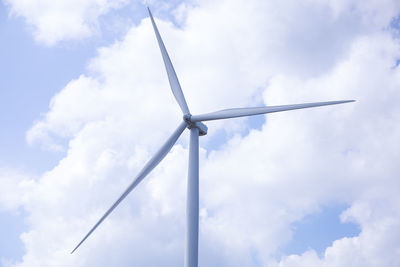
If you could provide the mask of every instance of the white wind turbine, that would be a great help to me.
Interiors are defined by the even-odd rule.
[[[349,100],[309,103],[277,106],[242,108],[227,109],[209,113],[197,115],[191,115],[174,69],[149,8],[148,9],[149,14],[162,55],[172,92],[183,113],[183,120],[179,126],[158,151],[148,162],[122,194],[91,229],[73,250],[71,254],[84,242],[103,221],[120,203],[164,158],[167,155],[182,133],[186,128],[190,129],[189,163],[188,172],[187,197],[186,220],[186,233],[185,248],[184,267],[198,267],[198,243],[199,211],[199,137],[207,134],[207,126],[201,122],[203,121],[225,119],[239,117],[256,115],[290,110],[354,102],[354,100]]]

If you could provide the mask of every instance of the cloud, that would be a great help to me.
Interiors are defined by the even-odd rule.
[[[358,99],[352,104],[268,115],[262,130],[252,130],[245,136],[246,120],[225,121],[210,123],[209,136],[201,138],[201,189],[200,264],[216,266],[398,266],[398,240],[399,202],[398,189],[399,133],[399,72],[396,62],[400,55],[398,40],[393,37],[389,24],[399,11],[396,1],[388,1],[383,6],[372,0],[361,4],[349,1],[237,1],[199,1],[176,12],[187,19],[178,28],[169,22],[157,21],[193,114],[218,109],[256,104],[255,97],[259,96],[269,105],[352,98]],[[66,155],[55,168],[44,173],[29,191],[29,200],[23,204],[29,215],[29,231],[22,236],[27,252],[19,266],[174,266],[183,264],[184,219],[187,154],[187,135],[183,137],[163,162],[118,208],[72,257],[69,252],[86,232],[131,181],[132,177],[181,121],[180,111],[168,87],[168,82],[149,19],[144,19],[139,25],[132,27],[123,39],[100,49],[89,65],[90,73],[70,82],[52,100],[48,111],[26,134],[30,143],[38,142],[45,147],[66,149]],[[341,220],[356,222],[361,228],[360,236],[338,239],[319,256],[312,249],[300,255],[288,255],[278,258],[279,250],[292,239],[291,224],[331,203],[347,204],[350,208],[342,213]],[[232,131],[227,141],[217,151],[207,145],[207,140],[223,130]],[[67,139],[68,145],[64,148],[57,138]]]
[[[26,194],[34,185],[34,180],[26,174],[19,171],[13,170],[8,168],[0,167],[0,189],[1,187],[0,196],[0,211],[15,211],[25,203],[27,194]]]
[[[397,122],[399,111],[396,103],[400,96],[397,89],[400,82],[398,69],[392,67],[399,55],[399,45],[387,33],[362,37],[354,41],[348,58],[338,64],[330,73],[310,80],[302,80],[280,76],[273,80],[264,95],[266,103],[286,99],[290,102],[311,97],[333,97],[332,93],[345,97],[352,95],[358,100],[355,104],[289,113],[276,114],[267,117],[267,123],[261,131],[252,131],[247,137],[234,139],[223,150],[212,153],[206,166],[205,180],[210,177],[212,185],[206,191],[206,206],[216,214],[208,220],[217,224],[207,223],[207,228],[213,228],[211,233],[227,237],[235,236],[235,241],[243,246],[239,253],[246,254],[245,248],[256,247],[261,258],[271,266],[377,266],[398,264],[398,253],[392,251],[397,247],[399,213],[397,208],[400,200],[396,193],[398,186],[397,174],[399,170],[397,164],[399,145],[396,139],[400,129]],[[336,240],[320,258],[312,249],[301,255],[290,255],[279,261],[271,259],[276,251],[291,238],[290,224],[318,208],[332,203],[347,203],[351,207],[342,214],[342,220],[355,222],[361,227],[361,234],[356,237]],[[225,239],[227,248],[233,240]],[[246,258],[250,258],[249,250]],[[291,89],[296,85],[296,90]]]
[[[114,1],[104,0],[64,0],[60,1],[42,0],[27,1],[23,0],[4,0],[9,7],[12,15],[24,17],[28,25],[32,26],[34,36],[37,41],[46,45],[53,45],[64,40],[77,40],[91,36],[98,30],[98,18],[110,11],[124,6],[127,2],[126,0],[118,0]]]

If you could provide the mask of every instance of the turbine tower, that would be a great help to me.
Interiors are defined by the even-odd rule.
[[[157,152],[147,163],[122,194],[90,230],[72,251],[71,254],[79,247],[134,188],[160,163],[169,152],[180,136],[187,127],[190,131],[189,159],[187,192],[186,227],[185,248],[184,267],[198,267],[198,241],[199,219],[199,136],[203,136],[207,134],[207,126],[201,122],[205,121],[225,119],[248,116],[277,112],[298,109],[355,102],[352,100],[347,100],[323,102],[309,103],[275,106],[256,107],[227,109],[209,113],[197,115],[191,115],[178,79],[155,22],[149,7],[148,11],[161,52],[167,73],[170,86],[174,96],[183,113],[183,120],[174,132]]]

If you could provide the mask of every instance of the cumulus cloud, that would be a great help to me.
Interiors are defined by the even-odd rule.
[[[398,99],[399,70],[392,67],[399,55],[399,45],[386,34],[377,34],[355,40],[347,59],[341,62],[328,74],[309,80],[301,80],[281,76],[272,80],[269,88],[264,94],[265,102],[278,101],[285,99],[301,99],[317,96],[333,97],[332,93],[346,97],[350,94],[359,100],[356,105],[278,114],[268,117],[262,131],[253,131],[243,139],[232,140],[224,150],[212,153],[206,166],[206,176],[213,178],[213,186],[223,190],[206,190],[207,207],[219,211],[211,221],[221,221],[215,226],[208,222],[207,227],[220,227],[222,223],[230,226],[221,231],[212,231],[228,236],[236,236],[246,248],[257,247],[261,258],[271,266],[368,266],[397,265],[399,255],[392,247],[397,247],[399,213],[397,209],[400,200],[397,195],[398,182],[397,175],[399,171],[397,164],[399,145],[396,140],[399,131],[398,118],[399,111],[394,99]],[[342,214],[342,220],[358,223],[362,231],[359,236],[335,241],[320,258],[313,249],[301,255],[289,255],[280,261],[270,260],[278,249],[290,239],[290,224],[319,207],[331,203],[347,203],[351,207]],[[238,194],[251,196],[237,199]],[[212,177],[212,173],[218,173],[218,180]],[[226,223],[227,218],[237,218]],[[242,227],[244,222],[251,229]],[[297,85],[297,90],[293,91],[293,85]],[[254,155],[247,158],[242,155]],[[224,170],[230,170],[226,175]]]
[[[176,14],[185,19],[179,28],[166,21],[157,21],[174,64],[192,112],[196,113],[254,104],[257,95],[268,105],[352,98],[358,101],[353,104],[268,115],[266,122],[260,130],[252,130],[244,136],[245,120],[225,121],[210,123],[209,135],[201,138],[201,180],[200,265],[214,266],[399,266],[399,197],[397,193],[399,166],[399,92],[400,74],[396,63],[400,55],[398,40],[391,34],[390,23],[400,10],[397,2],[365,1],[361,4],[350,1],[237,1],[199,1],[193,6],[179,7]],[[29,191],[29,201],[23,203],[29,215],[29,229],[22,238],[28,252],[16,266],[173,266],[183,264],[183,246],[187,152],[186,134],[163,162],[121,205],[74,255],[68,254],[76,243],[130,182],[132,177],[179,123],[182,115],[168,88],[168,82],[149,19],[144,19],[140,24],[132,28],[122,40],[98,50],[98,55],[90,63],[90,73],[72,81],[51,100],[49,111],[28,131],[27,140],[52,148],[60,148],[57,138],[68,139],[67,153],[55,168],[45,173]],[[333,203],[347,204],[350,208],[341,214],[341,220],[357,223],[361,230],[360,236],[337,239],[321,256],[311,249],[300,255],[276,256],[280,249],[292,239],[291,224],[324,206]],[[221,148],[215,151],[207,145],[207,140],[223,129],[233,131]]]
[[[0,170],[0,211],[15,211],[25,203],[27,194],[26,194],[34,184],[34,180],[26,174],[12,169],[1,167]]]
[[[98,30],[98,18],[113,9],[119,8],[127,3],[127,0],[64,0],[60,1],[44,0],[24,1],[26,0],[5,0],[5,2],[10,8],[12,15],[24,17],[28,25],[32,26],[35,39],[39,42],[49,45],[53,45],[62,40],[78,40],[90,36]]]

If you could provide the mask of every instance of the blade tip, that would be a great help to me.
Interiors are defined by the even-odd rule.
[[[349,103],[357,101],[355,100],[341,100],[337,101],[333,101],[339,104],[345,103]]]
[[[80,246],[83,242],[82,240],[71,252],[70,254],[73,254]]]

